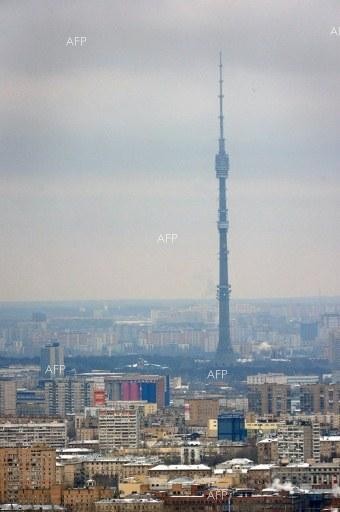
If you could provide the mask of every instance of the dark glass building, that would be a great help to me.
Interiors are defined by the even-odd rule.
[[[245,427],[245,418],[243,412],[233,412],[229,413],[223,413],[218,416],[217,426],[218,428],[218,440],[223,440],[233,442],[241,442],[245,440],[247,433]]]

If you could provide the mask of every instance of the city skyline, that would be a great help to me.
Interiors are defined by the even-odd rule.
[[[216,184],[211,166],[218,136],[216,128],[216,55],[223,49],[226,105],[226,131],[234,170],[230,178],[230,278],[234,298],[310,297],[340,295],[340,280],[336,264],[340,249],[339,220],[338,128],[339,76],[337,63],[340,38],[331,33],[338,20],[334,2],[306,7],[295,1],[289,10],[280,2],[265,13],[246,0],[238,5],[217,1],[213,10],[203,2],[164,2],[161,7],[151,0],[149,9],[127,2],[63,5],[40,1],[36,13],[26,4],[17,11],[15,2],[1,4],[1,9],[7,29],[1,35],[2,87],[0,103],[3,122],[1,139],[4,149],[0,173],[1,256],[1,301],[143,298],[214,298],[218,272],[216,241]],[[66,47],[68,36],[86,35],[86,44],[80,48]],[[179,234],[173,246],[157,244],[160,234]]]
[[[3,0],[0,4],[2,27],[0,34],[0,220],[0,512],[170,512],[255,511],[340,510],[340,277],[337,258],[340,253],[339,70],[340,18],[336,1],[309,2],[278,0],[71,0]]]

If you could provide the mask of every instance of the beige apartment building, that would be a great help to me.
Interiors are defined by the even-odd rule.
[[[258,460],[259,464],[278,463],[278,443],[276,438],[266,438],[259,441],[256,446],[257,448],[257,452]]]
[[[340,436],[332,435],[334,436],[322,436],[320,440],[320,458],[321,462],[331,462],[335,458],[340,459]]]
[[[45,445],[34,445],[31,447],[22,447],[0,448],[0,502],[18,502],[20,492],[25,489],[49,489],[55,484],[56,478],[56,457],[55,450]]]
[[[216,419],[219,413],[219,398],[195,398],[186,400],[185,408],[186,408],[188,416],[186,419],[186,424],[190,426],[196,426],[207,427],[210,419]]]
[[[208,466],[203,464],[186,465],[182,464],[176,465],[168,465],[160,464],[155,466],[149,470],[149,478],[162,478],[167,480],[176,478],[187,477],[195,479],[195,478],[210,477],[212,473],[212,469]]]
[[[133,459],[126,457],[101,457],[95,456],[93,457],[89,457],[82,461],[83,472],[86,478],[95,478],[97,474],[113,477],[117,476],[120,478],[125,478],[137,475],[147,475],[150,469],[160,462],[157,457],[151,458],[138,458],[134,457]]]
[[[95,508],[95,502],[99,500],[108,499],[113,498],[113,491],[109,488],[105,488],[101,486],[95,487],[89,487],[64,489],[62,495],[62,502],[63,506],[65,506],[67,510],[72,510],[72,512],[94,512]]]

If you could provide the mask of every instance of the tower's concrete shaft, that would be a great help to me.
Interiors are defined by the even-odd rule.
[[[219,146],[219,151],[215,158],[215,164],[216,176],[219,181],[219,204],[218,217],[219,247],[219,284],[217,288],[217,298],[219,302],[219,332],[218,345],[216,355],[218,361],[225,362],[232,360],[233,356],[230,334],[230,318],[229,305],[230,289],[228,273],[228,246],[227,242],[228,226],[228,216],[226,192],[226,181],[229,171],[229,157],[225,150],[224,128],[223,123],[223,91],[222,64],[221,53],[219,68],[220,72],[219,83],[219,125],[220,129]]]

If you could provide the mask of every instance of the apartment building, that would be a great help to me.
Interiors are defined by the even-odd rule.
[[[149,470],[160,462],[159,461],[158,457],[140,458],[135,456],[131,459],[130,457],[116,457],[88,456],[82,462],[83,470],[86,478],[94,478],[95,480],[97,474],[113,477],[117,476],[120,478],[126,478],[137,475],[147,475]]]
[[[255,413],[260,416],[269,416],[277,417],[288,414],[294,411],[299,413],[312,414],[331,414],[340,415],[340,383],[326,384],[315,383],[313,384],[290,384],[264,383],[262,384],[252,384],[248,386],[248,393],[249,411]]]
[[[336,383],[332,384],[323,384],[307,385],[301,386],[300,397],[300,406],[301,412],[308,413],[332,414],[339,415],[340,413],[340,383]]]
[[[5,447],[24,446],[28,447],[37,443],[43,443],[53,448],[62,448],[66,446],[67,436],[67,428],[66,421],[48,421],[44,422],[38,421],[32,421],[22,422],[15,419],[0,423],[0,447]]]
[[[161,464],[154,467],[149,470],[149,474],[150,478],[161,478],[169,480],[171,479],[185,477],[193,478],[210,477],[212,473],[212,469],[208,466],[203,464],[185,465],[180,464],[176,465],[167,465]]]
[[[85,384],[82,380],[74,378],[65,378],[63,379],[56,379],[45,381],[44,384],[45,412],[46,416],[55,416],[64,417],[68,414],[74,414],[83,413],[86,401],[86,388]]]
[[[249,385],[248,397],[249,411],[254,412],[259,416],[272,415],[273,417],[277,417],[281,415],[290,412],[288,401],[289,395],[289,386],[285,384],[267,383],[254,385]]]
[[[140,407],[130,408],[100,409],[98,412],[98,428],[99,446],[101,451],[108,451],[123,448],[138,448],[140,444],[140,422],[141,416]]]
[[[280,422],[277,435],[277,448],[278,458],[281,463],[304,463],[313,458],[315,462],[320,462],[320,424],[314,421],[300,420],[293,419]]]
[[[194,398],[186,400],[185,406],[186,414],[186,424],[190,426],[198,426],[207,427],[210,419],[216,419],[219,413],[219,398]]]
[[[259,464],[263,464],[274,463],[278,462],[278,445],[277,438],[266,438],[259,441],[256,446],[257,448],[257,452],[258,460]]]
[[[338,462],[333,463],[299,464],[289,464],[285,466],[275,466],[272,468],[270,478],[268,485],[277,477],[282,483],[286,482],[290,482],[294,485],[300,486],[305,485],[312,488],[331,488],[340,484],[340,466]]]
[[[331,436],[322,436],[320,440],[320,460],[323,462],[329,462],[336,458],[340,458],[340,436],[333,435]]]
[[[0,448],[0,502],[10,502],[15,503],[19,501],[20,493],[25,489],[49,489],[55,484],[56,478],[56,455],[55,450],[45,445],[34,445],[31,447],[16,447]]]
[[[0,416],[16,416],[16,381],[12,379],[8,378],[0,378]]]
[[[40,355],[40,372],[42,378],[53,378],[60,377],[64,376],[64,371],[65,367],[64,360],[64,350],[62,346],[57,342],[52,342],[41,348]]]
[[[67,508],[65,509],[70,510],[73,512],[93,512],[95,508],[95,502],[99,500],[108,499],[113,498],[113,491],[111,488],[107,488],[100,486],[89,486],[91,487],[76,488],[64,489],[62,495],[62,504]]]

